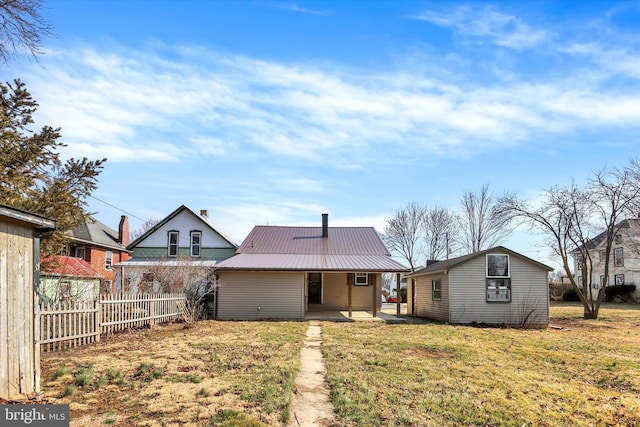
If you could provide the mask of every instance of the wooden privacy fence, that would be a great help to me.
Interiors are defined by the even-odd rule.
[[[132,328],[138,328],[172,321],[182,315],[177,304],[186,300],[185,295],[181,293],[170,294],[102,294],[97,300],[82,302],[62,302],[54,304],[40,304],[37,316],[39,329],[36,334],[37,343],[43,351],[52,351],[76,347],[100,341],[100,336]]]

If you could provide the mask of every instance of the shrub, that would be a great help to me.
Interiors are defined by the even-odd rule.
[[[572,288],[573,289],[568,289],[563,292],[562,296],[562,300],[568,302],[575,302],[580,301],[580,299],[578,295],[576,290]]]
[[[632,284],[626,284],[620,285],[608,286],[605,290],[605,296],[604,301],[611,302],[615,301],[618,302],[634,302],[633,292],[636,290],[636,286]]]

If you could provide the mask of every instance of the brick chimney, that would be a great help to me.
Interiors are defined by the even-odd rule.
[[[130,243],[129,240],[130,237],[128,218],[126,215],[122,215],[121,218],[118,229],[118,240],[122,245],[126,247]]]
[[[328,236],[328,213],[323,213],[322,216],[322,236],[323,238],[327,238]]]

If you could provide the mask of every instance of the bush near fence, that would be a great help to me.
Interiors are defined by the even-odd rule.
[[[62,302],[54,304],[41,303],[37,314],[39,330],[35,333],[39,339],[38,343],[43,351],[52,351],[81,346],[100,341],[101,335],[106,335],[133,328],[140,328],[173,321],[182,316],[177,304],[187,298],[181,293],[161,294],[149,293],[147,294],[102,294],[97,300],[85,302]]]

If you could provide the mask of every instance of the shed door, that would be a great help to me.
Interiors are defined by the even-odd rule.
[[[308,273],[308,304],[322,304],[322,273]]]

